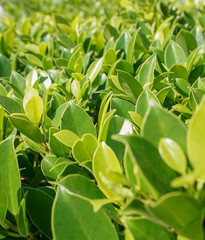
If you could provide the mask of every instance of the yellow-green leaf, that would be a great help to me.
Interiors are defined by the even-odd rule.
[[[162,158],[169,167],[178,172],[182,174],[184,174],[186,171],[186,165],[187,165],[186,161],[186,157],[183,151],[179,145],[173,140],[169,138],[162,138],[159,143],[159,151]]]
[[[26,104],[24,110],[25,108],[25,112],[28,118],[33,122],[37,124],[40,120],[42,115],[43,109],[43,103],[42,99],[38,96],[34,95]]]
[[[205,98],[203,98],[198,108],[192,118],[191,121],[188,131],[187,138],[188,153],[189,159],[192,165],[195,169],[201,169],[201,168],[205,169],[205,160],[204,162],[205,156],[205,107]]]
[[[94,154],[93,159],[93,169],[94,175],[100,187],[106,195],[112,198],[117,196],[115,192],[112,188],[113,183],[114,183],[113,178],[110,174],[111,171],[122,174],[122,170],[119,162],[115,154],[111,148],[107,146],[105,142],[101,142],[98,146]]]
[[[76,141],[80,139],[75,133],[69,130],[62,130],[59,132],[54,134],[55,137],[61,142],[65,145],[72,148],[72,147]]]

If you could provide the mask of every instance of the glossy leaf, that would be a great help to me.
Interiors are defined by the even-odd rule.
[[[153,92],[150,91],[149,88],[145,88],[143,92],[140,95],[137,101],[136,106],[136,112],[142,116],[143,118],[145,115],[145,114],[150,106],[154,104],[160,104],[159,100],[158,99]]]
[[[167,47],[165,51],[165,57],[164,55],[165,61],[165,63],[168,68],[171,68],[175,63],[183,65],[184,64],[186,60],[186,56],[183,50],[176,42],[172,41],[171,41],[169,45]]]
[[[132,103],[129,102],[121,99],[116,98],[112,98],[111,103],[111,109],[116,109],[116,114],[122,117],[127,118],[131,120],[131,118],[128,112],[129,111],[134,111],[135,107]]]
[[[139,31],[136,31],[131,38],[128,45],[127,54],[126,58],[128,62],[130,62],[132,65],[133,61],[133,56],[135,49],[135,44],[138,32]]]
[[[91,82],[93,82],[99,73],[102,67],[104,59],[103,58],[99,58],[101,59],[97,60],[91,64],[87,72],[88,76],[88,78],[89,78]]]
[[[18,214],[20,206],[21,190],[21,183],[19,170],[16,156],[14,146],[14,136],[11,136],[0,143],[0,166],[1,164],[0,173],[1,179],[0,183],[0,187],[5,194],[8,202],[8,209],[15,217]],[[3,212],[1,218],[3,218],[4,213]],[[5,201],[4,199],[4,203],[5,205]]]
[[[2,77],[9,78],[11,74],[12,68],[12,67],[9,61],[6,57],[1,54],[0,55],[0,77]]]
[[[203,160],[205,156],[204,145],[204,134],[205,128],[204,130],[205,110],[205,98],[203,98],[203,99],[191,120],[190,126],[189,126],[187,134],[187,149],[189,158],[192,165],[195,169],[204,169],[205,167],[204,160]]]
[[[84,162],[90,160],[92,160],[93,156],[94,153],[97,147],[97,140],[93,135],[89,134],[84,134],[82,138],[78,140],[74,143],[72,151],[73,155],[76,160],[76,161],[80,162]]]
[[[73,132],[69,130],[61,130],[61,131],[54,134],[55,137],[62,143],[66,146],[72,148],[76,141],[79,140],[79,137]]]
[[[27,137],[34,141],[34,142],[38,143],[42,143],[43,140],[42,135],[39,128],[34,124],[27,120],[21,117],[17,117],[14,115],[10,116],[9,117],[9,118],[11,122],[14,126],[15,127],[22,133]]]
[[[171,191],[170,182],[176,177],[176,173],[167,166],[162,159],[159,154],[157,148],[145,139],[141,137],[133,136],[118,136],[120,137],[115,137],[118,141],[123,142],[128,148],[131,155],[130,155],[132,159],[136,162],[141,174],[146,180],[148,184],[152,187],[155,192],[156,196],[161,195],[167,192]],[[152,169],[152,171],[149,170]]]
[[[2,189],[1,187],[0,189],[0,200],[1,198],[0,205],[0,221],[3,221],[5,219],[7,211],[8,204],[7,200],[7,196],[6,195]]]
[[[142,91],[143,90],[139,82],[133,77],[130,74],[120,70],[117,70],[119,82],[126,95],[129,97],[134,104],[136,103],[137,99]]]
[[[127,54],[128,44],[131,38],[128,32],[126,32],[121,35],[119,37],[116,42],[116,44],[115,49],[118,50],[125,51]]]
[[[115,192],[113,192],[112,188],[113,180],[112,175],[111,177],[109,171],[113,171],[117,173],[122,173],[122,170],[118,160],[112,149],[107,146],[104,142],[103,142],[98,145],[98,146],[93,157],[93,169],[94,175],[100,187],[106,194],[107,195],[111,197],[115,197],[116,196]]]
[[[51,210],[53,203],[53,199],[51,196],[44,192],[38,189],[30,188],[25,188],[26,194],[27,192],[26,201],[26,208],[30,218],[37,228],[44,234],[49,238],[52,238],[51,225]]]
[[[16,101],[11,98],[4,96],[0,95],[0,104],[9,114],[16,113],[20,113],[24,112],[22,110],[22,108]]]
[[[178,34],[176,38],[176,42],[180,45],[188,57],[190,51],[192,51],[197,48],[197,43],[195,37],[189,32],[183,29],[178,33]]]
[[[139,75],[139,82],[143,87],[146,84],[153,82],[154,78],[154,70],[156,66],[156,57],[157,56],[153,55],[149,57],[143,64],[140,70]]]
[[[98,200],[101,201],[106,201],[105,195],[103,194],[94,182],[84,176],[77,174],[72,174],[62,179],[59,183],[62,186],[66,187],[67,190],[74,195],[78,196],[84,199],[86,199],[94,206],[92,207],[96,206],[93,203]],[[117,212],[112,204],[109,204],[102,207],[102,208],[109,217],[117,219]],[[93,210],[96,212],[94,208]]]
[[[70,152],[70,150],[67,146],[57,139],[55,135],[53,135],[57,133],[61,130],[51,127],[49,130],[49,144],[51,149],[53,153],[59,156],[63,157],[67,157]]]
[[[182,236],[182,233],[184,237],[190,237],[192,239],[197,239],[192,237],[196,236],[195,235],[195,232],[202,233],[199,235],[203,236],[201,225],[201,219],[202,211],[200,204],[193,198],[183,193],[179,193],[177,192],[175,193],[170,193],[166,195],[165,195],[158,200],[156,204],[153,204],[149,205],[149,209],[158,219],[162,221],[169,226],[174,228],[178,231],[179,231]],[[187,227],[192,228],[192,231],[188,231]],[[202,239],[204,238],[200,238],[198,239]]]
[[[11,78],[11,82],[23,95],[24,93],[24,91],[26,87],[26,82],[24,78],[18,73],[14,71],[12,71]]]
[[[180,146],[186,153],[186,128],[182,121],[179,119],[173,114],[169,113],[160,107],[156,105],[153,105],[147,113],[143,121],[142,130],[142,135],[151,142],[157,147],[161,138],[169,138],[177,142]]]
[[[38,96],[33,95],[26,103],[25,106],[25,112],[28,118],[33,122],[37,124],[38,124],[41,118],[43,111],[43,103],[42,99]]]
[[[119,239],[115,229],[111,222],[102,210],[101,210],[94,214],[93,210],[92,205],[87,201],[71,194],[69,192],[64,186],[59,186],[56,197],[54,202],[52,214],[52,227],[54,235],[54,239],[59,240],[68,239],[72,238],[73,240],[77,239],[88,240],[93,240],[97,239],[102,240],[115,240]],[[64,233],[62,236],[62,232]],[[89,216],[89,218],[86,217]],[[72,230],[75,229],[75,231]]]
[[[186,157],[183,151],[179,145],[174,141],[172,139],[166,138],[161,138],[159,144],[159,151],[162,158],[169,167],[178,172],[182,174],[185,174],[186,170],[186,165],[187,165],[186,161]]]
[[[67,108],[64,112],[62,116],[61,123],[61,129],[64,130],[69,130],[76,134],[77,136],[81,137],[84,135],[82,134],[90,133],[96,136],[96,131],[93,123],[91,119],[84,110],[72,102],[70,102],[68,107]]]
[[[49,182],[50,181],[54,181],[58,180],[58,179],[65,169],[65,167],[72,163],[68,159],[64,158],[57,158],[56,156],[52,155],[48,156],[45,156],[42,161],[41,164],[41,168],[43,173]]]
[[[161,240],[170,240],[172,236],[172,234],[166,230],[166,229],[159,225],[150,221],[145,218],[141,218],[137,217],[139,218],[123,218],[122,220],[124,224],[130,232],[133,237],[133,239],[142,240],[152,240],[156,239]]]
[[[17,223],[20,234],[25,237],[29,235],[29,224],[26,213],[26,198],[24,197],[21,202],[20,209],[18,216],[18,219]]]

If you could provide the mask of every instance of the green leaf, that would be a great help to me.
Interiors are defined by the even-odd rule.
[[[74,70],[75,64],[77,60],[80,55],[82,50],[82,46],[76,46],[75,51],[72,55],[69,61],[69,65],[68,63],[69,70],[70,69]]]
[[[166,229],[159,225],[150,221],[149,219],[143,218],[137,217],[139,218],[123,218],[122,221],[126,228],[130,232],[133,237],[133,239],[142,240],[155,240],[153,239],[162,240],[170,240],[173,234],[167,231]]]
[[[12,71],[11,78],[10,80],[13,85],[24,95],[24,91],[26,87],[26,82],[24,78],[25,77],[23,77],[18,73],[14,71]]]
[[[200,57],[199,51],[203,48],[201,47],[199,47],[197,48],[191,52],[187,58],[186,62],[187,68],[188,73],[190,74],[191,71],[198,58]]]
[[[148,207],[149,211],[160,220],[177,231],[179,231],[179,234],[192,239],[197,239],[192,237],[198,232],[201,232],[201,235],[203,235],[202,230],[202,209],[200,205],[197,200],[184,193],[176,192],[174,193],[170,193],[163,196],[155,203],[150,204]],[[188,231],[187,227],[190,227],[192,231]],[[204,238],[198,238],[201,240]]]
[[[106,24],[104,30],[104,37],[108,40],[110,40],[111,36],[112,38],[113,36],[115,41],[119,36],[119,33],[116,28],[109,24]]]
[[[177,176],[175,172],[168,167],[164,162],[160,156],[158,150],[149,142],[145,139],[141,137],[133,136],[116,136],[115,139],[119,141],[124,143],[128,147],[130,155],[134,162],[136,162],[139,169],[141,175],[144,177],[148,184],[155,192],[155,197],[171,191],[170,182]]]
[[[197,107],[201,101],[203,96],[204,96],[205,92],[205,90],[204,90],[197,88],[191,88],[189,94],[190,100],[189,104],[191,108],[193,111],[196,110]]]
[[[74,48],[75,47],[75,43],[71,40],[67,34],[64,34],[61,33],[57,34],[57,37],[60,41],[63,46],[69,49]]]
[[[163,103],[164,105],[164,102],[167,96],[172,88],[173,87],[169,86],[163,88],[158,92],[157,97],[162,105]]]
[[[109,105],[112,98],[112,93],[110,96],[110,94],[106,94],[108,95],[105,95],[101,103],[99,112],[98,117],[98,126],[99,132],[98,134],[99,136],[101,131],[102,133],[102,127],[104,123],[106,118],[106,114],[108,110]]]
[[[10,53],[11,50],[13,49],[15,36],[14,32],[12,28],[8,28],[4,33],[4,46],[7,52]]]
[[[170,43],[165,50],[165,55],[164,55],[166,67],[170,68],[175,64],[179,64],[183,65],[184,64],[186,60],[186,56],[183,50],[176,42],[172,41]]]
[[[188,73],[186,68],[181,65],[177,64],[175,64],[171,67],[170,72],[169,76],[171,78],[169,79],[176,78],[181,78],[187,80],[188,80]]]
[[[56,197],[54,203],[52,213],[52,228],[54,236],[54,239],[59,240],[69,239],[76,240],[97,240],[119,240],[115,229],[111,222],[104,212],[101,210],[95,213],[91,204],[87,201],[79,197],[72,195],[64,186],[60,186],[57,191]]]
[[[161,138],[159,144],[159,151],[162,158],[169,167],[178,172],[185,175],[187,163],[186,161],[186,157],[183,151],[179,145],[176,142],[169,138]]]
[[[12,67],[9,61],[6,57],[1,54],[0,55],[0,77],[2,77],[9,78],[11,74],[12,70]]]
[[[140,117],[144,117],[150,105],[157,104],[161,105],[160,104],[160,103],[158,99],[155,95],[150,89],[146,87],[142,93],[140,95],[137,101],[136,106],[136,112],[142,116]]]
[[[112,135],[116,134],[127,135],[132,134],[133,132],[132,126],[130,129],[130,122],[128,122],[128,120],[122,117],[118,116],[114,116],[111,120],[109,126],[107,136],[107,140],[106,142],[109,147],[114,151],[117,157],[120,161],[122,161],[124,156],[124,151],[125,149],[123,144],[119,142],[112,139]]]
[[[0,221],[3,221],[5,219],[7,211],[8,204],[7,197],[5,193],[2,189],[1,187],[0,190],[0,200],[1,198],[0,203]]]
[[[128,45],[131,38],[130,34],[126,31],[127,32],[125,32],[119,36],[119,37],[116,42],[115,48],[116,50],[125,51],[123,52],[127,53]]]
[[[139,31],[135,31],[132,37],[129,42],[127,52],[127,54],[126,58],[129,63],[133,64],[133,57],[135,49],[135,44],[138,32]]]
[[[67,108],[64,112],[62,116],[61,123],[61,129],[64,130],[64,129],[69,130],[76,134],[77,136],[82,137],[84,134],[89,133],[94,135],[95,137],[96,135],[96,130],[93,123],[91,119],[85,111],[80,107],[72,102],[69,102],[69,106]]]
[[[106,199],[104,194],[103,194],[95,183],[89,179],[81,175],[77,174],[73,174],[68,176],[67,176],[60,181],[59,180],[59,185],[66,187],[67,190],[74,195],[89,201],[89,202],[93,204],[93,202],[99,200],[104,201],[108,201],[110,200]],[[108,204],[108,205],[102,207],[106,214],[112,218],[115,219],[117,218],[117,212],[112,204]],[[94,204],[93,207],[95,206]]]
[[[156,57],[157,56],[153,55],[149,57],[143,64],[140,70],[139,75],[139,82],[143,87],[146,84],[153,82],[154,78],[154,72],[156,65],[157,62]]]
[[[131,115],[132,120],[135,124],[141,128],[142,122],[143,120],[140,114],[137,113],[132,111],[129,111],[130,117]]]
[[[128,154],[127,148],[124,153],[123,165],[124,167],[125,174],[128,180],[135,184],[137,184],[138,181],[137,166],[132,160],[129,153]]]
[[[79,163],[84,162],[90,160],[92,160],[93,156],[94,153],[98,145],[97,140],[93,135],[89,134],[85,134],[81,139],[77,140],[73,146],[72,152],[74,157],[76,161],[81,162]]]
[[[16,113],[22,113],[22,108],[16,101],[11,98],[4,96],[0,95],[0,104],[9,114]]]
[[[132,120],[128,112],[129,111],[134,111],[135,107],[133,104],[125,100],[120,99],[116,98],[112,98],[111,103],[111,109],[116,109],[116,114],[122,117],[127,118],[127,119]]]
[[[22,136],[21,134],[22,138],[26,145],[34,151],[35,151],[39,153],[45,154],[47,149],[46,150],[46,146],[41,144],[42,143],[38,143],[34,141],[22,134]]]
[[[94,80],[95,80],[101,69],[103,64],[104,59],[102,58],[101,58],[97,60],[92,63],[87,71],[88,77],[92,83]]]
[[[51,225],[51,211],[53,203],[53,199],[51,196],[44,192],[38,189],[30,188],[25,187],[25,190],[27,194],[26,199],[26,208],[29,216],[36,227],[46,236],[50,239],[52,238]]]
[[[105,57],[105,62],[106,64],[110,64],[111,65],[115,63],[117,57],[116,54],[115,49],[111,48],[109,48],[106,53],[104,59]]]
[[[65,169],[66,166],[72,163],[72,164],[74,164],[67,159],[65,158],[58,158],[55,156],[49,155],[44,157],[41,163],[41,168],[44,175],[47,179],[49,181],[54,181],[58,180],[58,179]]]
[[[63,157],[67,157],[70,152],[70,149],[56,138],[56,136],[54,136],[54,134],[59,132],[60,130],[56,128],[51,127],[49,130],[49,144],[51,149],[53,153],[59,156]]]
[[[71,88],[73,94],[78,101],[79,98],[81,89],[79,81],[74,79],[72,82],[71,87]]]
[[[178,34],[177,34],[176,38],[176,42],[179,44],[186,54],[188,56],[190,52],[191,51],[195,50],[197,47],[197,43],[195,37],[189,32],[183,29],[182,28]]]
[[[25,195],[21,202],[20,208],[17,220],[18,229],[21,235],[25,237],[29,235],[29,224],[26,213],[26,195]]]
[[[187,81],[183,79],[178,78],[174,80],[174,83],[176,87],[176,90],[183,96],[187,96],[189,95],[189,91],[190,85]]]
[[[115,73],[113,71],[114,71],[117,70],[121,70],[126,72],[132,75],[134,74],[134,70],[133,65],[128,62],[129,61],[119,59],[119,60],[115,63],[110,70],[110,71],[111,71],[110,74],[108,75],[113,74]],[[111,70],[111,69],[114,70],[112,71]]]
[[[7,96],[7,92],[5,88],[1,83],[0,85],[0,96]]]
[[[148,213],[148,212],[146,208],[146,201],[143,200],[138,198],[134,198],[128,201],[124,204],[123,208],[120,209],[120,215],[125,216],[131,216],[138,215],[143,217],[147,217],[149,219],[153,217]]]
[[[14,136],[11,136],[5,140],[0,143],[0,175],[1,179],[0,183],[0,187],[6,195],[8,202],[8,210],[16,217],[19,212],[20,205],[21,191],[21,183],[19,170],[17,160],[13,143],[14,141]],[[2,216],[3,218],[3,213]]]
[[[182,121],[173,114],[170,113],[166,111],[162,108],[156,105],[153,105],[149,110],[143,120],[143,122],[141,134],[158,148],[158,145],[161,138],[169,138],[177,142],[184,151],[186,152],[186,128]]]
[[[106,141],[108,132],[109,125],[112,117],[116,111],[115,109],[113,110],[112,110],[106,113],[105,118],[100,127],[98,134],[98,141],[100,142],[102,141]]]
[[[31,71],[30,71],[26,78],[26,87],[33,87],[38,80],[38,75],[36,69],[35,68]]]
[[[32,65],[37,66],[43,68],[43,65],[41,60],[36,56],[32,54],[26,54],[26,57],[27,59]]]
[[[12,115],[13,116],[8,116],[11,122],[14,126],[16,128],[27,137],[34,141],[35,142],[41,144],[43,140],[42,135],[40,130],[36,125],[29,121],[23,118],[18,116]]]
[[[38,124],[41,119],[41,118],[43,111],[43,102],[41,98],[38,96],[34,95],[32,96],[31,96],[29,100],[28,99],[26,103],[25,104],[24,109],[27,116],[31,121],[37,124]]]
[[[52,124],[54,127],[58,127],[60,124],[62,116],[63,115],[65,110],[66,110],[69,105],[69,104],[70,103],[66,102],[62,104],[57,108],[54,118],[52,120]]]
[[[192,165],[195,169],[205,169],[205,165],[204,161],[205,155],[205,151],[204,147],[205,141],[205,134],[204,136],[205,130],[204,122],[205,120],[205,98],[203,98],[199,106],[191,119],[191,122],[188,129],[187,136],[187,148],[189,159]]]
[[[58,132],[53,135],[62,143],[66,146],[72,148],[76,141],[79,140],[79,137],[73,132],[69,130],[62,130]]]
[[[24,21],[21,26],[21,30],[23,35],[29,35],[30,29],[30,19],[28,18],[25,20]]]
[[[118,79],[121,86],[125,93],[131,100],[134,104],[136,103],[137,99],[142,91],[143,91],[142,86],[140,84],[133,76],[126,72],[119,70],[117,70],[118,75]]]
[[[110,185],[113,184],[113,177],[111,176],[109,171],[114,171],[117,173],[122,173],[122,170],[118,160],[115,154],[112,150],[112,149],[107,146],[103,141],[101,144],[100,142],[94,154],[93,159],[93,166],[92,164],[94,175],[100,187],[106,195],[110,196],[111,197],[116,197],[116,193],[114,192],[113,191]]]

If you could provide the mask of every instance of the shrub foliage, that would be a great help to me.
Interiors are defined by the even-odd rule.
[[[15,0],[1,3],[0,32],[0,239],[111,240],[204,240],[205,172],[205,22],[203,1],[191,2],[141,0],[63,1],[16,1]]]

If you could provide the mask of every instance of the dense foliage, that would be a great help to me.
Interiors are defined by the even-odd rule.
[[[110,240],[204,240],[205,176],[205,16],[205,7],[202,1],[186,1],[182,4],[178,1],[126,0],[77,1],[55,0],[27,1],[11,0],[2,2],[0,8],[0,239]]]

